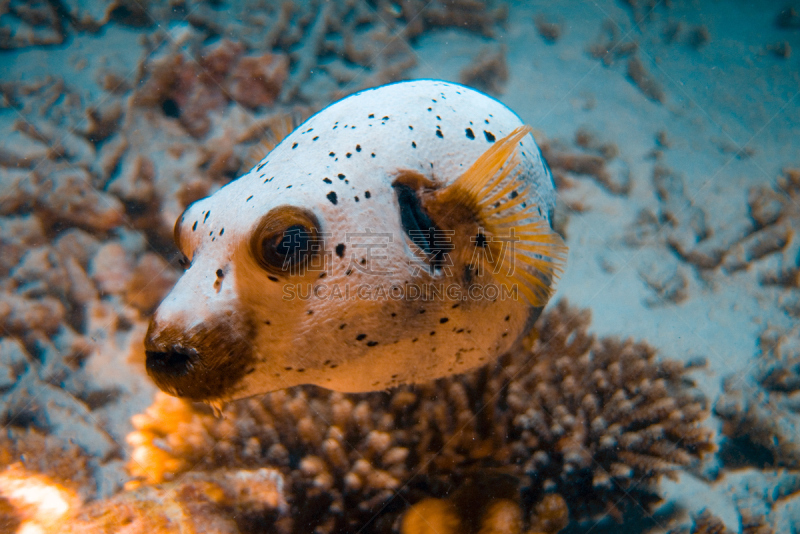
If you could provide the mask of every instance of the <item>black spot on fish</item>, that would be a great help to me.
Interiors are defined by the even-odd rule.
[[[507,315],[504,320],[507,321],[511,320],[510,319],[510,315]]]
[[[332,182],[329,178],[325,177],[324,179],[323,177],[323,182],[328,183],[326,184],[331,184]]]
[[[336,156],[335,155],[335,153],[333,152],[329,152],[329,156],[332,157]]]
[[[312,141],[315,141],[319,139],[319,136],[316,136],[312,138]]]
[[[380,119],[384,121],[389,120],[389,116],[385,116]]]
[[[224,273],[222,269],[217,269],[215,274],[217,278],[224,278]]]
[[[349,158],[352,156],[352,153],[348,153],[350,152],[346,153],[346,157]]]
[[[441,121],[441,117],[438,115],[436,115],[437,120]]]
[[[464,131],[466,131],[466,137],[469,139],[474,140],[475,138],[474,134],[471,128],[468,128]]]
[[[264,161],[266,162],[261,163],[256,169],[257,172],[261,170],[266,164],[268,162]]]
[[[517,198],[518,194],[516,190],[513,190],[510,195],[509,194],[511,200]]]
[[[431,331],[430,334],[432,336],[436,334],[436,333],[435,331]]]
[[[359,198],[358,196],[354,196],[354,198],[355,202],[359,202]]]
[[[340,325],[339,328],[340,330],[345,328],[346,327],[346,323],[345,325],[344,323]]]
[[[363,333],[360,334],[356,336],[356,338],[357,341],[361,341],[367,337],[367,335]]]
[[[344,256],[346,246],[342,243],[340,243],[336,246],[335,251],[338,257],[343,258]]]
[[[439,129],[437,129],[436,132],[436,136],[440,138],[443,138],[443,134],[441,130]]]
[[[253,195],[250,195],[246,200],[246,202],[249,202],[253,197]]]
[[[449,320],[449,318],[445,317],[443,317],[439,319],[440,324],[443,324],[448,322]]]
[[[484,129],[484,134],[487,141],[490,142],[495,142],[496,137],[492,133],[485,130]]]
[[[412,146],[412,148],[416,148],[417,146],[415,142],[413,140],[411,144]]]
[[[268,279],[274,282],[278,282],[280,280],[276,277],[271,275],[268,275]]]
[[[408,126],[409,130],[413,130],[413,126],[411,125]]]
[[[296,149],[298,145],[298,144],[297,142],[293,143],[292,148],[292,149]]]
[[[192,231],[196,231],[197,227],[198,221],[195,221],[192,227]]]
[[[370,191],[365,191],[364,195],[367,199],[371,198],[371,194]]]
[[[355,148],[355,149],[357,152],[361,152],[362,149],[360,145],[358,143]]]
[[[211,211],[209,210],[205,215],[203,221],[205,223],[210,215]]]
[[[326,196],[330,202],[334,205],[338,204],[337,203],[337,196],[335,192],[331,191]]]
[[[374,158],[376,157],[375,153],[371,153],[371,157]]]
[[[338,173],[338,177],[340,180],[344,180],[346,176],[345,175],[340,173],[339,175]]]
[[[369,347],[373,347],[377,345],[379,343],[376,341],[369,341],[365,344]]]
[[[376,116],[374,114],[370,114],[369,113],[368,118],[372,119]]]
[[[225,230],[226,229],[222,228],[219,233],[219,236],[222,236],[224,234]]]

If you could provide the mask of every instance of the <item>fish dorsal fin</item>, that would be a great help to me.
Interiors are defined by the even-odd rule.
[[[554,291],[554,282],[565,268],[568,249],[563,240],[550,226],[529,194],[529,184],[518,179],[520,159],[517,150],[519,143],[532,129],[527,125],[519,127],[486,150],[455,182],[437,193],[440,202],[454,202],[466,207],[474,214],[479,230],[469,267],[489,274],[513,294],[519,294],[532,306],[544,306]]]

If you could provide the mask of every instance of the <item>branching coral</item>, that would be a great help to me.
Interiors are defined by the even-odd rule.
[[[220,420],[207,408],[160,395],[150,410],[132,420],[137,430],[128,437],[134,448],[130,471],[144,482],[157,483],[190,469],[203,471],[271,466],[283,473],[291,490],[287,497],[289,512],[283,524],[288,532],[331,532],[365,527],[364,532],[386,532],[407,507],[426,498],[445,500],[431,505],[434,509],[459,510],[453,487],[485,484],[487,477],[506,477],[507,483],[489,485],[499,490],[480,492],[487,506],[466,506],[488,513],[492,501],[506,499],[519,508],[520,523],[529,529],[545,513],[535,507],[554,494],[563,495],[572,518],[581,519],[607,512],[621,519],[626,496],[644,503],[657,499],[655,485],[661,476],[671,476],[712,449],[709,432],[698,424],[707,415],[704,405],[685,385],[687,368],[673,361],[657,362],[653,350],[642,344],[595,338],[588,334],[589,313],[575,311],[562,302],[542,318],[527,347],[505,357],[497,365],[434,383],[379,393],[345,395],[305,386],[227,405]]]
[[[715,412],[726,422],[722,430],[729,438],[740,440],[745,439],[767,451],[775,465],[796,468],[800,466],[800,416],[796,398],[800,388],[800,329],[795,329],[784,336],[768,329],[759,339],[761,350],[758,360],[758,367],[748,379],[729,378],[725,383],[725,392],[715,405]]]

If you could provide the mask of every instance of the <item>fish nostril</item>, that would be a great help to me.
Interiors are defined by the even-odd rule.
[[[192,369],[197,356],[196,351],[180,347],[174,347],[167,351],[146,351],[146,365],[148,372],[165,377],[181,377],[187,375]]]

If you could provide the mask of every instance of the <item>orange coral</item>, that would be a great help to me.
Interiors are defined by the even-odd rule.
[[[283,480],[280,474],[270,468],[250,471],[223,471],[208,473],[189,473],[177,482],[160,486],[146,486],[134,491],[125,492],[106,500],[90,504],[60,524],[59,534],[110,534],[124,531],[131,534],[179,534],[209,532],[220,534],[238,534],[242,532],[257,532],[273,522],[285,505],[283,494]]]

